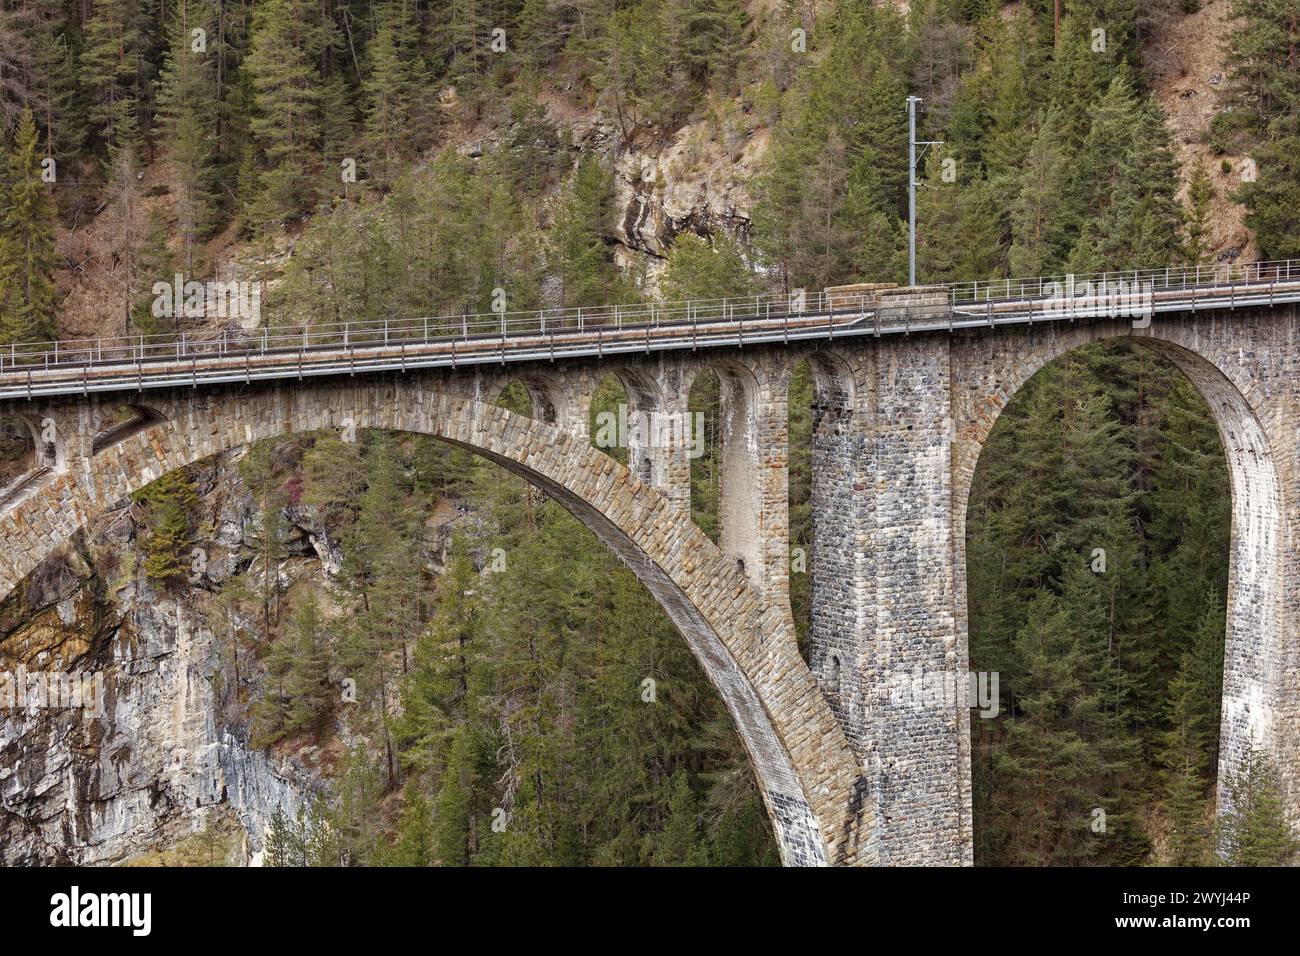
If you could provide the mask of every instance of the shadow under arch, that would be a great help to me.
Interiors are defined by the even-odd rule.
[[[474,452],[528,480],[561,503],[631,568],[677,627],[722,698],[753,765],[785,865],[875,862],[876,824],[853,796],[859,773],[842,731],[798,655],[793,635],[777,609],[764,606],[758,594],[708,538],[623,466],[562,429],[450,391],[404,383],[270,388],[251,395],[234,390],[205,396],[176,395],[161,420],[104,450],[89,469],[76,468],[53,475],[31,495],[0,514],[0,599],[9,594],[58,544],[120,500],[167,473],[224,451],[270,437],[338,428],[347,420],[355,427],[426,434]]]
[[[1262,748],[1276,763],[1285,789],[1297,787],[1300,768],[1286,765],[1282,737],[1285,733],[1286,700],[1294,698],[1296,677],[1286,673],[1285,574],[1283,549],[1289,535],[1278,461],[1286,456],[1269,438],[1269,421],[1250,382],[1228,356],[1197,348],[1201,343],[1183,327],[1171,324],[1153,327],[1139,334],[1123,322],[1080,325],[1050,335],[1027,356],[1021,354],[987,406],[971,419],[961,423],[954,461],[954,541],[965,542],[970,492],[981,451],[1003,410],[1037,372],[1066,354],[1090,343],[1123,338],[1168,360],[1188,379],[1212,412],[1227,461],[1231,490],[1231,520],[1219,764],[1215,803],[1220,813],[1232,807],[1227,783],[1251,747]],[[970,666],[966,552],[963,544],[955,571],[961,673]],[[971,768],[969,711],[962,710],[966,812],[970,813],[970,776]]]

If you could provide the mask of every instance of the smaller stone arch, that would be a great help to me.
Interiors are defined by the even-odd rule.
[[[516,382],[527,392],[530,408],[529,415],[539,422],[556,426],[570,433],[585,432],[585,421],[581,422],[575,397],[563,379],[527,369],[519,374],[495,375],[487,382],[485,391],[491,401],[499,405],[502,394]]]
[[[115,419],[110,419],[101,424],[91,441],[91,454],[95,455],[143,430],[165,420],[165,416],[155,408],[139,403],[125,403],[117,407],[118,414]]]
[[[738,355],[704,356],[683,378],[684,407],[690,413],[691,393],[707,371],[717,376],[718,388],[716,427],[713,452],[718,482],[717,505],[717,544],[739,569],[770,598],[778,585],[775,579],[785,561],[773,562],[765,526],[770,522],[775,501],[768,501],[767,486],[775,476],[764,466],[771,461],[777,431],[784,440],[784,403],[772,403],[773,379],[768,370]],[[785,518],[782,514],[780,550],[785,552]],[[781,415],[777,428],[766,427],[775,414]],[[785,505],[785,488],[781,488],[781,505]],[[784,466],[784,448],[780,460]]]
[[[799,362],[806,361],[813,375],[815,423],[824,420],[838,427],[847,427],[854,417],[857,390],[853,368],[845,357],[828,348],[821,348],[809,352],[792,363],[787,371],[782,390],[788,392],[790,381]]]
[[[48,467],[41,465],[38,454],[38,437],[28,420],[23,416],[17,413],[5,415],[0,421],[0,508],[24,492]]]
[[[32,411],[19,411],[14,414],[15,419],[23,423],[30,432],[34,456],[34,463],[36,468],[51,469],[60,467],[67,461],[66,446],[61,440],[56,419],[47,413]]]

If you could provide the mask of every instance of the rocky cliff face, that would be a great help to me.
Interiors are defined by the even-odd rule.
[[[649,293],[657,291],[657,281],[675,237],[688,232],[704,235],[728,233],[743,241],[749,240],[754,198],[751,190],[771,147],[771,130],[760,122],[752,107],[739,100],[723,100],[700,118],[670,131],[645,129],[642,135],[627,143],[613,120],[598,111],[581,112],[562,98],[554,97],[546,102],[548,120],[565,128],[577,151],[570,156],[574,163],[581,152],[603,156],[614,168],[615,212],[608,240],[612,242],[619,267],[645,276]],[[455,146],[460,153],[477,160],[501,145],[502,132],[477,128],[464,133]]]
[[[121,863],[149,856],[213,828],[227,834],[228,862],[258,862],[262,849],[262,834],[277,806],[291,817],[320,781],[302,760],[249,749],[245,723],[229,704],[231,685],[211,589],[239,565],[252,509],[228,458],[214,462],[198,476],[212,563],[200,587],[169,593],[150,586],[143,573],[138,507],[127,502],[54,556],[0,610],[0,671],[38,673],[65,669],[103,674],[102,709],[0,708],[0,863],[8,865]],[[247,651],[240,664],[248,672],[257,670]],[[305,533],[297,550],[308,550]]]
[[[660,270],[675,237],[690,231],[704,236],[726,231],[745,241],[749,238],[753,198],[749,188],[758,174],[769,145],[769,131],[757,127],[737,108],[737,114],[722,125],[709,122],[687,124],[665,141],[630,148],[615,156],[616,203],[620,213],[613,234],[621,245],[623,264],[633,266],[636,253],[648,256],[648,271],[652,278]]]

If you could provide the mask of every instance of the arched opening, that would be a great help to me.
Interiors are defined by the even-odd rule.
[[[981,451],[967,502],[966,555],[970,668],[1000,690],[991,702],[970,700],[975,863],[979,864],[1118,864],[1208,862],[1213,851],[1212,816],[1222,797],[1221,757],[1252,738],[1246,720],[1233,724],[1234,698],[1257,697],[1253,719],[1259,723],[1260,675],[1245,663],[1274,639],[1273,626],[1243,627],[1242,614],[1265,614],[1276,595],[1264,595],[1279,518],[1275,490],[1268,442],[1239,392],[1206,360],[1164,342],[1123,338],[1094,343],[1061,356],[1037,372],[1004,407]]]
[[[155,410],[143,405],[135,404],[120,404],[101,408],[100,420],[95,434],[92,440],[91,454],[98,454],[107,448],[126,439],[160,420],[162,416]]]
[[[0,505],[13,499],[32,478],[32,474],[37,468],[37,454],[35,436],[28,422],[17,415],[8,415],[0,419]]]
[[[691,433],[702,432],[702,440],[692,434],[691,467],[691,514],[693,522],[746,572],[752,583],[760,587],[767,571],[760,525],[762,510],[762,465],[758,449],[758,385],[754,372],[740,362],[725,361],[700,369],[689,386],[687,405]]]
[[[855,453],[849,427],[852,411],[852,374],[841,358],[826,352],[817,352],[798,360],[790,371],[786,391],[788,414],[788,502],[790,557],[790,602],[801,650],[807,661],[824,665],[828,635],[838,628],[829,621],[814,622],[818,607],[827,614],[844,605],[844,594],[835,590],[850,575],[855,550],[852,543],[842,539],[844,510],[854,499],[852,484],[845,485]],[[821,652],[811,649],[811,634],[819,629]]]
[[[515,413],[529,416],[547,424],[567,426],[572,412],[570,400],[561,385],[548,377],[536,373],[511,378],[500,390],[494,400],[497,405]]]
[[[719,509],[721,482],[720,408],[722,387],[719,375],[711,368],[704,368],[695,376],[688,393],[687,410],[693,421],[698,419],[703,425],[702,434],[697,437],[699,453],[690,459],[690,513],[692,522],[717,544],[719,537]]]
[[[592,445],[622,464],[628,466],[644,480],[640,460],[633,462],[637,467],[628,464],[631,457],[642,458],[643,456],[629,456],[630,430],[635,426],[627,390],[617,375],[611,372],[606,374],[593,389],[588,422]]]

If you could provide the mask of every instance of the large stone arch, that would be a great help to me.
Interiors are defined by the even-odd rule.
[[[83,462],[69,462],[0,513],[0,599],[12,591],[43,558],[78,529],[116,503],[170,471],[233,448],[273,436],[344,427],[372,428],[425,433],[477,452],[533,482],[563,504],[631,567],[678,627],[726,704],[756,771],[785,864],[875,863],[878,840],[872,808],[863,803],[858,769],[843,732],[798,653],[787,610],[772,605],[707,537],[655,490],[579,436],[551,424],[516,415],[432,376],[427,378],[175,393],[154,403],[161,417]],[[78,405],[71,403],[65,409],[72,418]]]
[[[974,474],[984,443],[1004,408],[1033,375],[1051,362],[1088,343],[1124,336],[1170,360],[1189,379],[1211,409],[1225,450],[1231,478],[1232,518],[1218,792],[1218,807],[1227,807],[1226,779],[1250,745],[1262,748],[1278,766],[1293,816],[1300,788],[1300,768],[1293,739],[1297,725],[1294,616],[1291,610],[1285,557],[1293,532],[1286,502],[1297,500],[1288,480],[1294,437],[1283,434],[1281,411],[1262,389],[1257,366],[1249,363],[1222,316],[1159,323],[1137,330],[1127,321],[1045,326],[1032,331],[982,332],[979,339],[969,338],[955,348],[953,382],[954,449],[953,462],[954,577],[961,667],[970,666],[965,548],[967,509]],[[964,734],[969,735],[969,712],[963,712]],[[969,775],[969,748],[964,770]]]

